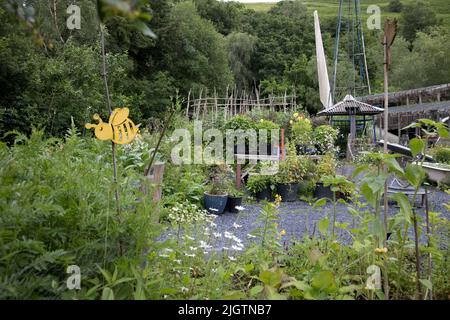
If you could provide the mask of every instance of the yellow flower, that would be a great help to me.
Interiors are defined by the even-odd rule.
[[[375,253],[387,253],[388,249],[385,247],[383,248],[377,248],[375,249]]]
[[[293,121],[291,119],[290,122],[291,126],[293,123]]]
[[[264,121],[264,119],[260,119],[260,123],[263,123]]]
[[[286,233],[287,232],[283,229],[280,233],[280,236],[284,236]]]
[[[299,114],[297,112],[292,115],[296,118],[297,117],[298,117]]]
[[[282,199],[282,197],[278,194],[276,194],[275,197],[275,205],[277,206],[281,203]]]

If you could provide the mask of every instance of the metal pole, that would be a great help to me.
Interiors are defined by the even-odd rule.
[[[383,147],[384,151],[384,155],[388,153],[387,145],[388,127],[388,47],[386,33],[386,29],[383,42],[384,50],[384,139],[383,137],[384,143]],[[384,247],[387,247],[387,241],[388,219],[388,179],[386,178],[384,186],[384,230],[386,234],[383,238]],[[385,270],[384,275],[384,287],[385,295],[386,299],[389,299],[389,284],[388,279],[387,270]],[[386,175],[387,173],[387,166],[383,164],[383,170]]]

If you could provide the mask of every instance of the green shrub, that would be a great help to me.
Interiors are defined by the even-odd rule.
[[[312,161],[305,157],[298,156],[294,154],[291,154],[286,157],[286,160],[280,162],[279,167],[279,171],[276,177],[277,183],[283,184],[296,183],[308,178],[308,172],[311,172],[312,165]]]
[[[133,170],[127,170],[119,163],[119,188],[121,213],[116,212],[115,206],[111,159],[111,144],[91,139],[81,139],[73,128],[65,139],[44,139],[43,132],[34,130],[29,139],[19,134],[11,148],[0,144],[0,262],[0,299],[11,299],[62,298],[67,293],[66,282],[67,276],[66,269],[69,264],[79,265],[84,279],[94,279],[100,274],[98,266],[110,268],[120,259],[127,257],[133,259],[142,255],[142,251],[155,227],[150,224],[153,209],[147,201],[136,201],[144,197],[140,193],[140,175]],[[122,149],[118,147],[118,158],[122,153]]]
[[[227,121],[225,125],[225,129],[230,129],[235,130],[242,129],[240,130],[256,129],[255,124],[251,119],[244,115],[236,115]]]
[[[450,148],[444,147],[440,147],[442,148],[437,148],[437,149],[434,153],[435,160],[440,163],[450,164]]]
[[[280,128],[281,127],[277,124],[269,120],[262,119],[256,124],[255,129],[257,130],[258,138],[258,142],[261,138],[259,135],[259,130],[267,130],[267,136],[266,140],[268,144],[271,144],[271,139],[272,135],[271,134],[271,130],[279,130]]]
[[[336,174],[336,160],[333,154],[329,153],[324,155],[323,155],[318,162],[316,167],[315,174],[315,179],[316,181],[320,181],[323,177],[328,176],[335,176]]]
[[[271,185],[272,181],[272,176],[266,175],[251,175],[248,180],[246,184],[247,189],[251,194],[256,195],[257,193],[262,191]]]
[[[401,12],[403,8],[403,5],[401,1],[399,0],[391,0],[388,5],[388,11],[391,12]]]
[[[324,153],[331,152],[335,151],[335,143],[337,139],[339,134],[339,130],[332,127],[328,125],[321,125],[316,127],[313,133],[313,140],[315,144],[318,148],[320,152]]]
[[[312,125],[310,120],[306,117],[302,115],[295,113],[292,120],[290,121],[291,125],[291,140],[297,144],[302,145],[307,145],[311,142],[312,134]]]

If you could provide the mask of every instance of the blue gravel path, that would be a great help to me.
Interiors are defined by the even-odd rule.
[[[307,224],[309,227],[309,235],[319,236],[319,232],[317,226],[318,221],[324,218],[328,215],[331,216],[332,208],[332,204],[328,202],[325,206],[313,209],[308,203],[301,201],[287,203],[281,203],[279,210],[279,230],[285,229],[286,234],[283,238],[284,243],[288,243],[297,239],[302,239],[307,233]],[[257,222],[257,217],[261,213],[263,205],[258,203],[246,203],[242,206],[246,209],[237,214],[225,212],[224,214],[218,215],[215,221],[217,225],[217,231],[223,233],[227,231],[231,232],[245,244],[251,241],[258,241],[257,239],[249,238],[247,235],[260,226]],[[450,201],[450,196],[444,192],[436,189],[430,190],[429,201],[430,211],[442,212],[442,216],[450,221],[450,213],[443,205]],[[344,204],[338,203],[337,207],[336,222],[346,223],[353,224],[352,217]],[[340,241],[347,242],[350,238],[349,234],[344,233],[341,229],[338,233]],[[393,205],[389,206],[390,215],[396,214],[399,209]],[[217,241],[215,246],[220,246],[227,245],[227,238],[223,242]],[[424,214],[424,208],[419,208],[418,213],[423,216]],[[234,223],[241,227],[237,228],[233,227]],[[448,246],[448,238],[445,236],[446,241]]]

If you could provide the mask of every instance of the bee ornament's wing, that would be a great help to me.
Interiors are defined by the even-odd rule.
[[[116,108],[111,115],[109,121],[110,124],[115,125],[119,125],[123,123],[127,120],[129,113],[129,109],[127,108]]]

